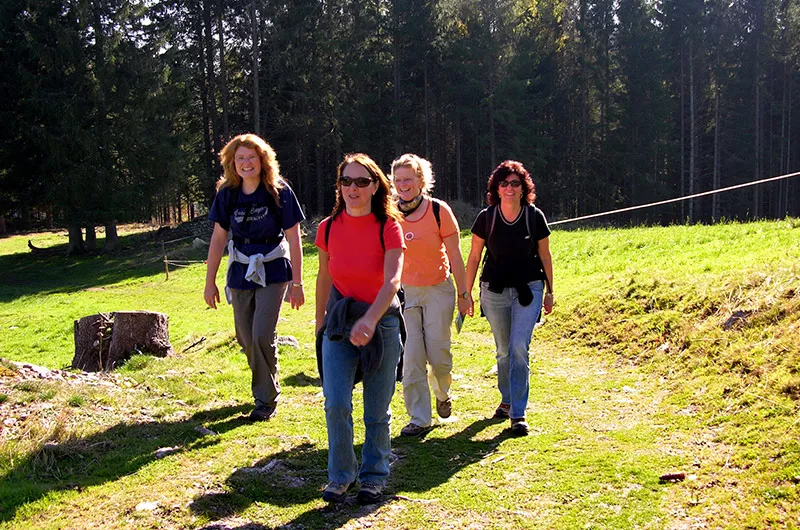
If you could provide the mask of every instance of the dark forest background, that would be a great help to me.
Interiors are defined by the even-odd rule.
[[[431,159],[437,178],[435,196],[480,206],[490,170],[507,157],[522,161],[536,180],[540,205],[552,220],[691,194],[799,170],[800,163],[800,7],[797,0],[272,0],[1,0],[0,17],[0,226],[18,230],[41,226],[69,226],[72,244],[95,243],[94,227],[103,226],[112,249],[116,223],[154,219],[167,224],[200,215],[210,203],[220,170],[216,154],[229,138],[241,132],[258,132],[275,147],[283,170],[310,216],[327,213],[332,205],[335,168],[345,152],[366,151],[386,169],[393,158],[409,150]],[[711,222],[722,219],[777,218],[800,214],[800,181],[796,178],[611,218],[616,223]]]

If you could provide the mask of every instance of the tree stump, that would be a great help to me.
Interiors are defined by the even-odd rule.
[[[104,370],[107,365],[113,322],[113,314],[102,313],[84,317],[74,322],[75,353],[71,367],[94,372]]]
[[[111,370],[127,361],[134,352],[146,353],[162,357],[175,353],[169,341],[167,314],[143,311],[132,311],[88,316],[75,321],[75,355],[71,366],[87,371]]]

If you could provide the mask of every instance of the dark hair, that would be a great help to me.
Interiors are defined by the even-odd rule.
[[[506,179],[510,175],[515,174],[519,176],[521,181],[522,194],[520,199],[521,205],[530,204],[534,204],[536,199],[535,186],[529,173],[520,162],[512,160],[505,160],[499,164],[489,176],[487,188],[486,199],[489,205],[498,205],[500,201],[498,190],[500,183]]]
[[[338,179],[341,177],[346,166],[351,163],[357,163],[364,167],[378,185],[376,193],[371,197],[371,211],[379,220],[384,221],[390,218],[399,222],[402,218],[391,195],[391,185],[388,179],[378,165],[368,156],[362,153],[347,154],[337,168],[336,201],[330,217],[333,221],[345,208],[345,204]]]

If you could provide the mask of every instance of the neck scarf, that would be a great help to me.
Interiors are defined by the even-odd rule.
[[[410,215],[417,210],[421,203],[423,199],[423,194],[420,194],[413,199],[409,201],[403,201],[401,198],[398,203],[398,206],[402,214],[406,217]]]

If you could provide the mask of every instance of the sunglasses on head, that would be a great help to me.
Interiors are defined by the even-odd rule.
[[[343,187],[347,187],[353,184],[360,188],[364,188],[370,185],[373,181],[373,179],[366,177],[351,177],[343,176],[339,178],[339,184]]]
[[[519,188],[521,185],[521,181],[517,180],[512,180],[514,181],[503,181],[499,183],[499,187],[505,188],[506,187],[510,185],[514,188]]]

